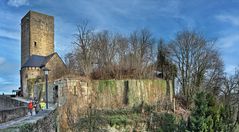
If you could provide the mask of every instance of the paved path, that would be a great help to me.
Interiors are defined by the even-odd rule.
[[[41,111],[37,114],[32,116],[28,115],[24,117],[18,118],[4,123],[0,124],[0,129],[4,129],[9,127],[13,127],[21,124],[24,125],[22,124],[32,123],[36,123],[38,120],[43,118],[49,114],[52,110],[43,110],[45,111]]]
[[[23,117],[18,118],[7,122],[3,123],[0,124],[0,130],[3,129],[9,128],[10,127],[14,127],[16,126],[25,124],[30,123],[36,123],[38,120],[43,118],[47,116],[50,112],[56,108],[56,106],[52,104],[49,104],[49,108],[50,109],[41,111],[37,114],[35,114],[34,110],[33,113],[32,117],[28,111],[28,115],[27,115]],[[14,98],[17,100],[24,102],[28,102],[28,100],[21,98]]]

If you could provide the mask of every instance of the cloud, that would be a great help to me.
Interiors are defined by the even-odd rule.
[[[221,48],[231,48],[236,45],[238,45],[239,41],[239,33],[235,34],[234,34],[221,37],[218,41],[218,44],[220,44]]]
[[[19,87],[19,85],[9,84],[10,85],[5,85],[1,86],[0,84],[1,88],[0,86],[0,94],[4,93],[7,94],[11,94],[12,92],[12,90],[17,90]]]
[[[11,6],[19,7],[25,5],[29,5],[29,0],[8,0],[8,3],[7,4]]]
[[[5,78],[1,77],[0,78],[0,85],[1,83],[0,87],[2,85],[6,86],[4,85],[9,85],[14,83]]]
[[[227,15],[223,14],[225,15],[217,15],[216,18],[217,19],[220,21],[230,23],[235,26],[239,26],[239,16],[231,15]]]
[[[0,58],[0,65],[3,65],[5,62],[5,58],[1,57]]]
[[[4,75],[0,74],[0,93],[3,92],[10,92],[15,89],[19,89],[18,88],[20,85],[18,79],[19,81],[19,75],[16,74],[12,75]]]
[[[20,40],[20,32],[18,31],[13,31],[0,29],[0,37],[8,38],[11,39],[16,40]]]

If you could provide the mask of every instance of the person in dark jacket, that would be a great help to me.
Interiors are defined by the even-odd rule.
[[[35,106],[35,111],[37,115],[40,110],[41,110],[40,105],[38,101],[36,101],[35,104],[34,108]]]

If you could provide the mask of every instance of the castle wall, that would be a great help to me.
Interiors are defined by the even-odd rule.
[[[26,103],[16,100],[9,96],[5,95],[0,95],[0,123],[6,122],[10,120],[18,118],[26,115],[28,111],[27,106],[26,108]]]
[[[50,70],[49,73],[49,81],[52,81],[58,79],[64,75],[65,75],[66,71],[66,67],[62,60],[61,59],[56,53],[46,65],[46,67]]]
[[[53,53],[54,53],[54,17],[43,14],[37,12],[31,11],[30,11],[22,18],[21,23],[21,55],[22,53],[21,60],[21,65],[22,65],[26,62],[29,57],[30,56],[34,54],[35,55],[47,56]]]
[[[125,108],[131,108],[135,106],[137,107],[143,103],[146,104],[153,105],[158,104],[158,106],[163,107],[167,99],[168,101],[168,97],[166,94],[166,81],[158,79],[154,80],[92,80],[84,81],[75,79],[71,79],[67,78],[69,79],[64,79],[53,82],[58,88],[58,93],[59,97],[58,101],[59,119],[59,124],[60,128],[64,128],[64,130],[68,130],[69,121],[68,119],[74,123],[83,115],[87,115],[87,112],[89,112],[89,108],[101,110],[102,109],[115,110]],[[172,98],[172,93],[169,97]],[[172,92],[172,86],[170,90]]]
[[[33,90],[34,95],[32,96],[36,97],[37,100],[42,100],[42,98],[45,102],[46,98],[46,83],[45,81],[43,82],[39,82],[33,85],[34,92]],[[51,82],[48,82],[48,102],[51,103],[55,103],[54,100],[54,89],[55,85]]]
[[[132,107],[140,104],[143,102],[149,104],[154,104],[160,101],[164,101],[166,97],[166,81],[158,79],[152,80],[93,80],[83,81],[79,79],[72,79],[66,78],[68,79],[60,79],[53,82],[49,82],[48,88],[49,102],[54,102],[54,94],[58,95],[58,101],[59,106],[62,106],[69,101],[73,101],[77,104],[76,106],[80,108],[87,108],[91,105],[94,105],[95,108],[104,109],[115,109],[127,107]],[[35,83],[34,92],[34,97],[43,98],[45,99],[45,82]],[[170,91],[171,91],[169,96],[171,100],[173,96],[172,91],[172,86],[170,86]],[[53,90],[57,87],[57,91]]]
[[[69,100],[74,100],[77,105],[75,106],[84,107],[88,107],[89,104],[94,105],[95,108],[103,109],[114,109],[123,108],[127,106],[131,107],[141,104],[142,102],[150,104],[154,104],[158,101],[163,101],[166,96],[166,81],[158,79],[156,80],[97,80],[85,81],[70,79],[66,79],[64,80],[59,80],[54,82],[55,86],[58,86],[59,104],[61,106],[65,104]],[[172,86],[169,93],[171,93],[170,97],[172,100]]]
[[[25,104],[21,102],[13,99],[9,96],[5,95],[0,95],[0,110],[9,109],[17,107],[22,106]]]
[[[27,115],[28,110],[27,106],[19,106],[21,107],[7,109],[1,110],[0,111],[0,123],[2,123],[18,118],[22,117]]]
[[[25,67],[27,68],[23,68],[21,71],[21,76],[23,97],[32,97],[33,99],[33,91],[34,93],[33,88],[34,88],[33,86],[37,78],[37,77],[41,77],[43,74],[42,70],[38,67]]]

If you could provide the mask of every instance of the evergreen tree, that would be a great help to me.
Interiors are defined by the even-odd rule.
[[[179,122],[178,131],[202,132],[211,132],[218,131],[222,132],[227,131],[233,132],[233,125],[232,117],[229,116],[230,112],[228,108],[223,105],[217,103],[215,98],[212,94],[208,94],[204,92],[200,92],[196,94],[194,101],[195,107],[194,107],[190,116],[187,122],[182,120]]]
[[[211,120],[211,118],[207,118],[206,115],[207,110],[208,112],[208,103],[206,99],[205,93],[201,92],[197,94],[196,93],[195,101],[194,99],[195,106],[189,119],[188,128],[190,131],[199,132],[207,131],[208,130],[210,126],[208,126],[209,120]]]

